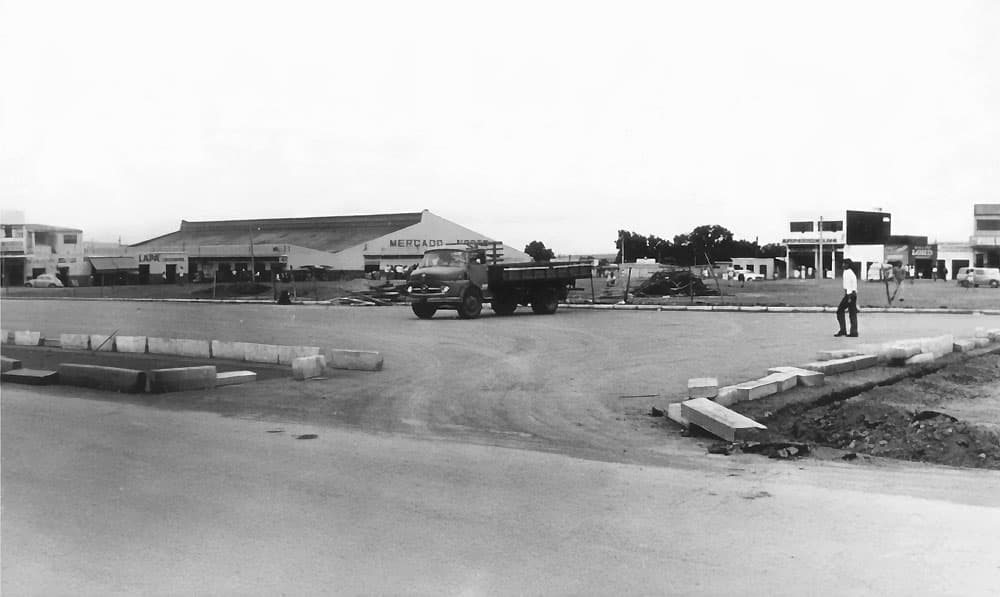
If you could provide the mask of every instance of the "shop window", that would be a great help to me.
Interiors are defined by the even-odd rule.
[[[65,234],[63,238],[63,244],[77,244],[77,234]]]
[[[804,222],[790,222],[790,232],[794,233],[799,232],[814,232],[814,223],[810,221],[806,221]]]
[[[1000,219],[992,220],[994,219],[983,219],[979,220],[976,220],[976,231],[1000,231]]]
[[[822,221],[822,231],[831,232],[838,232],[843,230],[843,221]]]

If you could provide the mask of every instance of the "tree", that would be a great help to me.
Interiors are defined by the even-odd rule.
[[[537,262],[542,261],[551,261],[554,257],[554,252],[550,249],[546,248],[543,242],[539,241],[532,241],[525,247],[524,252],[530,256],[531,256],[532,260]]]

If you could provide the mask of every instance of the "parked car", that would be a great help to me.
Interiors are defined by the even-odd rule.
[[[41,287],[54,288],[60,288],[64,286],[57,276],[53,274],[41,274],[35,278],[28,280],[25,284],[26,287],[30,287],[37,288]]]
[[[741,282],[747,281],[764,280],[765,276],[759,273],[744,269],[734,268],[731,273],[732,278]]]
[[[966,287],[970,286],[969,274],[971,269],[973,275],[971,285],[976,287],[988,285],[993,288],[1000,288],[1000,268],[974,267],[964,267],[959,269],[956,279],[961,286]]]

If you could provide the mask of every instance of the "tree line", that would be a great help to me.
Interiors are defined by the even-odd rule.
[[[644,236],[633,231],[619,230],[615,246],[617,250],[616,262],[634,262],[639,259],[654,259],[659,263],[687,266],[707,263],[709,259],[713,262],[730,260],[734,258],[762,258],[785,257],[786,251],[783,245],[771,243],[760,246],[757,240],[751,241],[734,239],[732,231],[718,225],[703,225],[695,228],[690,233],[677,235],[671,240],[666,240],[654,235]],[[554,257],[554,252],[542,242],[535,240],[528,244],[524,251],[535,261],[548,261]]]
[[[784,257],[786,253],[784,246],[772,243],[761,246],[757,240],[752,241],[735,239],[732,232],[720,225],[703,225],[695,228],[689,233],[674,236],[672,240],[663,239],[655,235],[644,236],[633,231],[619,230],[616,246],[618,250],[616,261],[634,262],[639,259],[654,259],[659,263],[665,263],[687,266],[720,261],[728,261],[734,258],[763,258]]]

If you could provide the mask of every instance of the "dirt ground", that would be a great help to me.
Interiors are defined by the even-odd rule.
[[[789,444],[778,457],[796,455],[822,445],[843,450],[842,459],[851,460],[863,455],[965,467],[1000,469],[1000,353],[994,352],[964,360],[957,360],[936,371],[887,385],[879,385],[848,398],[825,404],[814,402],[788,405],[758,419],[769,428],[768,444],[781,445],[781,441],[800,442],[805,445]],[[758,445],[750,442],[747,447],[754,448]]]

